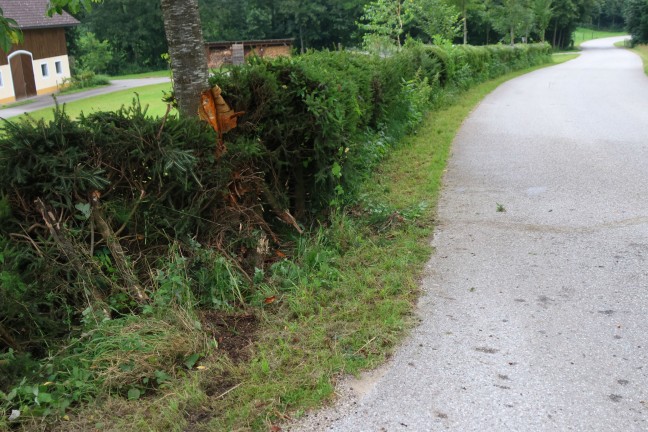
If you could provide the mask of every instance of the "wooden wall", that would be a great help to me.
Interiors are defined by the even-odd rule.
[[[67,55],[65,32],[64,28],[52,28],[48,29],[23,30],[24,42],[13,46],[11,52],[21,50],[25,50],[31,52],[34,60],[38,60],[55,56]],[[0,65],[4,65],[8,64],[7,55],[4,51],[0,50]]]

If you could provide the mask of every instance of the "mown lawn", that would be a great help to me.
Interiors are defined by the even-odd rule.
[[[171,89],[171,83],[163,83],[110,93],[81,100],[65,104],[65,111],[73,118],[77,118],[81,112],[88,114],[95,111],[110,111],[117,110],[124,105],[131,104],[134,98],[139,98],[140,102],[143,106],[148,106],[148,113],[153,116],[162,116],[166,111],[166,105],[162,100],[165,91],[170,93]],[[34,119],[41,119],[50,120],[54,117],[52,108],[46,108],[24,115],[10,119],[14,121],[28,116]]]

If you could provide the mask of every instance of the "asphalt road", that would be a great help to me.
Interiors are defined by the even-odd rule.
[[[356,389],[333,409],[312,415],[293,430],[365,431],[602,431],[648,431],[648,78],[643,73],[640,59],[630,52],[612,47],[617,38],[589,42],[578,59],[520,77],[501,86],[483,101],[464,124],[454,144],[439,209],[440,223],[432,243],[437,251],[429,263],[423,285],[425,292],[418,309],[422,322],[387,367],[367,379],[345,384]],[[497,212],[498,203],[507,211]]]
[[[61,104],[118,91],[131,89],[144,86],[164,83],[171,80],[165,77],[159,78],[146,78],[117,80],[111,81],[110,85],[96,88],[81,92],[59,95],[56,97],[60,105]],[[11,108],[0,109],[0,118],[6,119],[23,114],[50,107],[54,107],[55,103],[54,98],[50,95],[44,95],[33,98],[33,102]]]

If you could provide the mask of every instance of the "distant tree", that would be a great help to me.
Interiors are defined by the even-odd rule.
[[[648,0],[628,0],[625,10],[625,17],[627,30],[632,36],[633,44],[642,43],[648,43]]]
[[[463,43],[464,45],[468,43],[468,15],[470,10],[476,7],[480,3],[475,0],[450,0],[452,5],[456,6],[460,13],[463,26]]]
[[[535,20],[536,28],[540,36],[541,41],[545,42],[547,28],[548,28],[553,15],[553,0],[533,0],[533,9]]]
[[[448,40],[454,39],[461,31],[458,25],[460,15],[454,6],[446,3],[442,0],[414,0],[406,3],[406,13],[409,17],[405,20],[410,26],[419,30],[431,41],[438,36]]]
[[[364,13],[359,24],[359,28],[365,33],[363,37],[365,47],[370,48],[376,51],[382,51],[394,45],[399,48],[402,46],[402,40],[407,17],[404,10],[404,0],[376,0],[365,6]]]
[[[81,70],[90,71],[96,73],[105,73],[109,64],[112,59],[112,49],[108,40],[99,41],[94,33],[90,32],[86,32],[79,37],[77,44],[78,53],[77,62],[77,69]]]
[[[527,31],[527,27],[529,20],[529,16],[532,12],[529,4],[529,0],[500,0],[495,7],[494,19],[493,24],[496,29],[501,32],[508,35],[511,44],[513,45],[517,34],[522,31]]]
[[[305,0],[283,0],[279,6],[279,12],[290,18],[291,25],[287,30],[294,34],[297,33],[301,52],[304,53],[306,48],[305,39],[314,39],[314,36],[320,33],[321,18],[325,16],[327,12],[326,6],[323,1]]]
[[[104,2],[95,6],[89,11],[84,12],[80,15],[81,25],[78,32],[81,36],[87,32],[93,32],[99,40],[109,40],[115,54],[114,60],[109,64],[109,72],[113,74],[128,73],[163,68],[165,64],[160,55],[168,51],[168,46],[164,34],[164,24],[159,0],[104,0]]]

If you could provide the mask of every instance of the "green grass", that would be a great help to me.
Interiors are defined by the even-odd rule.
[[[590,40],[611,37],[622,36],[628,33],[623,32],[605,31],[589,29],[582,27],[578,27],[573,34],[574,44],[577,48],[583,43]]]
[[[631,49],[640,56],[643,62],[646,75],[648,75],[648,45],[638,45]]]
[[[27,105],[32,103],[36,100],[32,99],[26,99],[28,100],[23,100],[11,103],[4,105],[0,105],[0,109],[4,109],[17,107]]]
[[[643,62],[645,74],[648,75],[648,45],[638,45],[634,47],[631,47],[631,40],[624,40],[626,41],[621,41],[614,44],[617,47],[622,48],[626,48],[630,49],[640,56]]]
[[[166,111],[166,104],[162,102],[163,92],[171,90],[171,83],[160,84],[147,86],[105,94],[65,104],[65,110],[72,118],[76,118],[82,112],[87,114],[96,111],[109,111],[119,109],[121,106],[130,104],[135,96],[138,95],[142,106],[149,105],[148,114],[154,116],[162,116]],[[41,119],[49,120],[53,119],[53,108],[45,108],[28,114],[28,116],[35,119]],[[27,116],[23,115],[11,119],[16,120]]]
[[[147,72],[134,74],[122,75],[110,77],[111,80],[136,79],[151,78],[166,77],[170,77],[170,71],[167,69],[164,70]]]
[[[366,184],[362,208],[332,215],[330,225],[316,228],[312,237],[297,239],[294,256],[281,263],[281,281],[291,288],[282,290],[268,286],[267,296],[276,296],[276,301],[257,312],[260,323],[251,359],[237,363],[231,362],[218,350],[200,363],[201,370],[179,375],[155,395],[131,402],[119,397],[105,397],[83,410],[70,413],[70,418],[49,429],[63,431],[106,430],[190,431],[251,430],[265,431],[291,417],[298,417],[307,409],[320,406],[333,400],[336,377],[344,373],[355,374],[384,362],[416,321],[413,311],[424,266],[432,253],[429,240],[434,228],[436,206],[452,142],[463,121],[480,101],[503,82],[542,67],[538,66],[481,84],[456,97],[452,104],[428,115],[417,133],[406,138],[389,156]],[[576,56],[563,56],[556,59],[559,64]]]

